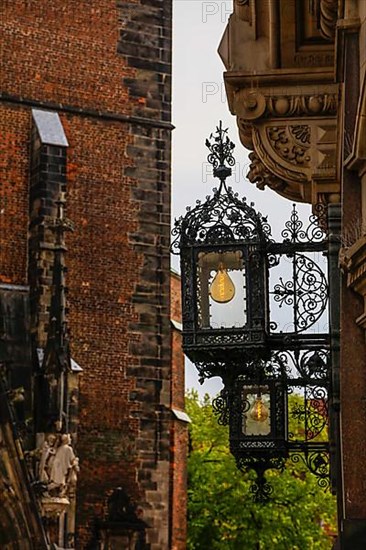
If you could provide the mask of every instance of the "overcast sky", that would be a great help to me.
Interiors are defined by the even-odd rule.
[[[234,154],[237,164],[234,174],[229,184],[242,196],[246,196],[249,202],[254,202],[257,210],[268,216],[275,235],[279,233],[290,214],[291,203],[269,190],[261,191],[244,178],[249,164],[247,152],[241,144],[238,135],[235,117],[230,114],[226,100],[223,82],[224,67],[218,54],[217,49],[232,9],[232,0],[213,1],[197,0],[173,0],[173,123],[176,127],[173,133],[173,181],[172,214],[173,220],[185,212],[185,206],[194,205],[196,199],[204,199],[217,184],[207,173],[207,149],[204,141],[215,129],[220,119],[228,129],[231,140],[236,144]],[[186,369],[186,387],[197,387],[201,394],[207,392],[216,394],[220,387],[218,379],[207,381],[200,389],[195,369],[190,363]],[[179,271],[179,262],[177,257],[172,258],[172,267]]]

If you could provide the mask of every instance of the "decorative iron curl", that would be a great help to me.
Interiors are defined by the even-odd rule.
[[[217,397],[213,399],[212,404],[212,408],[214,413],[217,418],[218,424],[225,426],[229,424],[230,415],[229,402],[229,393],[227,390],[223,389],[218,395]]]
[[[285,229],[281,232],[281,236],[282,236],[285,242],[289,242],[296,243],[305,240],[306,236],[306,232],[303,228],[303,223],[300,219],[294,203],[293,205],[293,209],[291,213],[290,219],[285,223]]]
[[[205,380],[218,375],[218,372],[224,373],[226,369],[226,365],[224,363],[207,360],[208,361],[196,362],[195,365],[198,371],[199,379],[199,383],[202,384]]]
[[[320,349],[315,351],[307,350],[301,357],[298,363],[298,370],[301,375],[308,380],[317,380],[327,382],[329,378],[329,372],[330,368],[329,363],[329,351]]]
[[[323,397],[310,400],[306,400],[305,404],[302,406],[299,405],[292,408],[291,413],[292,417],[304,425],[304,433],[305,441],[311,441],[317,439],[328,425],[328,411],[326,395],[326,391],[324,391]],[[289,439],[293,439],[295,438],[294,434],[289,434]]]
[[[274,321],[270,321],[270,331],[273,332],[277,330],[278,326],[278,324]]]
[[[318,486],[324,490],[325,493],[330,487],[329,464],[329,452],[326,450],[315,450],[313,451],[307,451],[303,452],[297,451],[290,453],[290,459],[294,464],[303,463],[312,474],[316,476]]]
[[[325,205],[321,203],[317,203],[317,204],[313,206],[313,214],[309,218],[309,225],[307,229],[307,240],[311,242],[320,242],[326,238],[327,218],[327,209]]]
[[[290,375],[290,368],[288,358],[288,354],[283,351],[273,352],[271,359],[266,362],[264,369],[265,376],[274,377],[279,379],[284,377],[288,378]]]
[[[270,268],[278,266],[280,261],[280,256],[269,252],[267,255],[268,267]]]
[[[290,280],[291,281],[284,282],[282,277],[279,277],[279,283],[275,285],[273,290],[274,298],[275,302],[279,303],[280,309],[284,305],[294,305],[294,281]]]
[[[273,487],[268,481],[265,476],[265,472],[270,469],[274,469],[281,472],[285,469],[285,457],[269,457],[265,459],[257,459],[240,457],[236,459],[237,466],[239,470],[244,471],[251,469],[255,471],[257,477],[252,483],[250,487],[250,491],[253,501],[259,503],[263,504],[269,501],[273,492]]]
[[[288,350],[284,350],[274,353],[274,357],[276,357],[281,364],[288,381],[288,393],[293,393],[290,387],[292,383],[292,379],[297,379],[300,375],[300,384],[302,388],[307,384],[311,384],[315,383],[327,385],[329,380],[329,350],[320,348],[317,350],[298,350],[298,352]],[[285,345],[287,345],[285,338]],[[295,381],[295,386],[297,385]]]
[[[281,234],[285,242],[297,243],[306,242],[320,242],[324,240],[326,236],[324,229],[326,217],[326,211],[324,205],[318,204],[312,209],[314,213],[309,218],[309,224],[305,229],[303,223],[300,219],[294,203],[290,219],[285,224],[285,228]]]
[[[317,322],[325,310],[328,298],[328,285],[323,271],[309,258],[305,256],[297,254],[295,260],[296,289],[297,299],[297,324],[300,331],[306,330]]]
[[[273,486],[264,478],[257,478],[257,480],[252,482],[249,490],[253,501],[257,503],[265,503],[269,501],[273,492]]]
[[[285,282],[282,277],[279,277],[279,283],[275,284],[271,293],[274,295],[274,301],[279,303],[279,307],[285,306],[293,306],[294,322],[294,328],[295,332],[302,332],[308,329],[316,323],[325,311],[328,299],[328,287],[326,278],[320,267],[311,259],[305,255],[296,253],[293,257],[294,275],[291,279]]]

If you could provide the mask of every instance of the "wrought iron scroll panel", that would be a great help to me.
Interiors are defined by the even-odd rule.
[[[317,207],[316,215],[311,216],[309,225],[305,228],[294,206],[290,218],[282,232],[283,242],[274,244],[271,249],[277,256],[279,264],[284,257],[290,262],[292,272],[287,280],[282,277],[271,285],[271,296],[283,309],[288,308],[291,316],[285,330],[280,330],[272,324],[272,349],[280,348],[279,355],[286,371],[287,392],[295,397],[289,409],[289,424],[298,424],[298,431],[288,433],[288,449],[292,462],[303,462],[316,477],[320,486],[325,489],[329,488],[329,454],[328,431],[329,418],[328,399],[330,387],[330,343],[327,306],[328,302],[327,261],[326,257],[328,245],[326,235],[321,226],[325,220],[325,212],[321,205]]]
[[[259,441],[247,437],[241,443],[237,437],[231,437],[231,449],[240,468],[253,468],[257,473],[257,479],[252,488],[253,497],[257,500],[267,500],[272,490],[264,475],[266,470],[272,468],[283,469],[287,458],[294,463],[303,463],[317,478],[319,486],[325,489],[329,488],[328,399],[330,380],[330,342],[327,319],[328,286],[326,272],[327,263],[326,258],[327,242],[325,233],[317,226],[318,218],[311,216],[309,228],[304,229],[295,206],[282,234],[284,240],[279,243],[268,241],[268,255],[272,255],[270,274],[270,294],[273,302],[279,304],[282,314],[282,327],[279,320],[270,322],[271,331],[268,340],[271,356],[266,362],[254,358],[253,363],[247,362],[235,384],[260,384],[263,379],[281,379],[289,400],[277,399],[277,407],[273,421],[278,425],[273,439],[264,437]],[[240,423],[246,404],[245,400],[233,405],[235,397],[238,393],[230,377],[232,372],[240,370],[236,365],[221,371],[224,383],[231,391],[225,388],[212,403],[220,424],[228,424],[231,429]],[[280,268],[284,260],[289,267],[287,271]],[[283,418],[286,422],[281,428]]]
[[[320,222],[315,216],[311,216],[309,227],[305,229],[294,205],[290,220],[285,224],[285,228],[282,232],[283,241],[279,243],[272,243],[269,247],[275,258],[272,271],[280,275],[272,277],[270,283],[270,291],[272,311],[277,304],[279,310],[286,313],[282,315],[282,324],[271,317],[272,324],[271,326],[272,332],[286,332],[301,340],[301,334],[316,334],[320,333],[329,334],[326,312],[328,297],[328,286],[325,272],[327,264],[324,254],[328,248],[323,231],[316,224]]]

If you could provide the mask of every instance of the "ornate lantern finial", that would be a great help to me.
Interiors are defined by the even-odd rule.
[[[222,125],[222,121],[220,121],[215,133],[217,135],[211,134],[209,139],[206,139],[206,145],[210,151],[210,153],[207,158],[209,163],[213,165],[213,175],[220,179],[219,193],[223,185],[225,188],[225,181],[227,177],[231,176],[232,172],[231,167],[235,165],[235,160],[232,154],[233,149],[235,148],[235,144],[230,140],[227,134],[229,129],[223,129]]]

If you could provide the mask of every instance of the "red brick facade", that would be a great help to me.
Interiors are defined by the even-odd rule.
[[[172,425],[171,436],[171,448],[172,456],[171,469],[172,475],[171,479],[172,495],[172,513],[171,522],[172,550],[184,550],[186,547],[186,536],[187,526],[186,517],[187,495],[187,462],[188,440],[188,431],[186,422],[179,419],[175,418]],[[171,274],[171,310],[172,332],[172,410],[176,412],[179,411],[184,411],[184,390],[185,386],[184,371],[184,356],[182,350],[182,338],[180,328],[182,320],[181,307],[181,281],[180,276],[173,272]]]
[[[185,472],[186,428],[184,423],[172,420],[171,407],[183,410],[183,361],[179,347],[179,335],[170,328],[169,289],[170,178],[171,4],[169,0],[67,0],[60,2],[41,0],[5,0],[0,6],[1,51],[0,62],[0,283],[29,285],[29,248],[28,235],[29,213],[30,150],[33,108],[58,113],[69,144],[67,151],[66,205],[67,217],[73,221],[76,230],[66,236],[67,251],[68,320],[72,356],[83,368],[80,384],[79,421],[77,451],[80,461],[77,500],[77,548],[95,548],[99,537],[97,523],[106,517],[108,496],[121,485],[141,510],[141,518],[147,522],[147,549],[185,548]],[[41,217],[48,208],[47,199],[41,198],[31,206]],[[48,284],[44,265],[38,265],[39,281],[30,284],[37,287]],[[173,373],[171,369],[171,345],[174,351]]]

